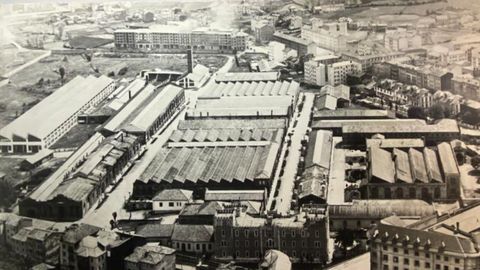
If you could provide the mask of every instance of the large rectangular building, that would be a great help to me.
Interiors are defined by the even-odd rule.
[[[197,29],[192,31],[182,27],[167,25],[169,26],[158,26],[149,28],[133,29],[122,29],[114,31],[114,39],[116,48],[124,50],[134,50],[158,52],[184,52],[188,49],[192,48],[196,52],[232,53],[236,51],[244,51],[246,48],[247,34],[230,30]]]
[[[77,117],[81,114],[93,109],[98,104],[106,98],[115,88],[114,81],[106,76],[102,76],[98,78],[91,76],[85,78],[81,76],[77,76],[36,105],[9,124],[0,130],[0,148],[2,153],[13,153],[18,154],[35,153],[43,149],[50,147],[73,127],[77,124]]]
[[[103,127],[101,131],[105,136],[109,136],[123,130],[128,133],[139,137],[140,141],[143,143],[147,142],[177,111],[184,103],[185,99],[184,89],[179,86],[170,84],[162,88],[157,88],[149,84],[135,96],[125,105],[121,108],[119,112],[108,121]]]

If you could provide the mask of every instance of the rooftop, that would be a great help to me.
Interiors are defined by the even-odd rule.
[[[313,118],[316,119],[339,118],[354,118],[352,119],[361,118],[367,119],[370,118],[389,118],[394,119],[395,115],[391,112],[387,110],[376,110],[346,109],[336,109],[338,110],[333,110],[315,111]]]
[[[255,82],[222,82],[209,84],[205,87],[199,90],[199,99],[204,98],[216,98],[230,96],[228,97],[255,96],[297,96],[299,89],[299,83],[294,81],[290,82],[286,81],[277,81],[273,82],[271,81],[265,82],[261,81],[259,82],[253,81]]]
[[[286,127],[286,119],[264,119],[234,120],[206,119],[196,119],[194,120],[182,120],[179,122],[178,129],[181,130],[191,129],[193,130],[210,129],[214,129],[220,127],[223,129],[238,129],[242,128],[247,129],[257,129],[261,128],[268,129],[282,129]]]
[[[63,123],[77,111],[86,110],[83,106],[92,99],[109,85],[113,83],[113,80],[105,76],[98,77],[90,76],[86,77],[78,76],[73,79],[55,91],[39,103],[6,126],[0,130],[0,135],[10,140],[14,135],[26,138],[30,135],[39,139],[43,139]],[[42,123],[40,126],[38,123]]]
[[[175,250],[171,248],[162,246],[155,246],[143,245],[145,246],[136,247],[132,254],[128,255],[125,259],[125,261],[129,262],[146,264],[151,265],[157,265],[162,262],[165,256],[172,255],[175,253]]]
[[[271,82],[277,81],[279,77],[279,73],[277,72],[230,72],[228,73],[218,73],[215,78],[216,83],[217,82],[258,82],[262,81],[264,82],[273,81]]]
[[[205,201],[265,201],[266,195],[264,190],[211,190],[207,189],[205,193]]]
[[[193,192],[189,190],[179,189],[164,189],[159,192],[154,196],[152,200],[155,201],[191,201]]]
[[[172,241],[193,242],[193,243],[210,242],[213,236],[214,230],[213,226],[205,225],[188,225],[176,224],[173,231],[172,237]]]
[[[332,136],[333,136],[331,131],[317,130],[319,131],[312,131],[309,138],[307,152],[305,159],[305,167],[307,168],[316,165],[320,166],[326,169],[330,169],[330,162],[332,147]]]

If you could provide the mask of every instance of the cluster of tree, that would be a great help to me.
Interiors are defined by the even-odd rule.
[[[449,108],[441,105],[442,104],[436,104],[432,106],[426,111],[422,108],[417,106],[413,106],[409,108],[407,112],[408,118],[426,119],[428,117],[427,116],[435,120],[441,120],[439,119],[449,118],[452,116],[451,112]]]
[[[0,180],[0,207],[10,207],[16,200],[16,192],[14,186],[12,182],[5,178],[4,178]]]
[[[479,169],[480,167],[480,155],[477,155],[473,157],[472,158],[470,162],[473,168],[475,169]]]

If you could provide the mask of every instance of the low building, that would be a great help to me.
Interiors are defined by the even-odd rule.
[[[79,244],[81,240],[88,236],[96,235],[101,228],[94,226],[82,223],[78,224],[73,224],[66,228],[65,232],[62,236],[60,242],[60,269],[65,270],[76,269],[78,263],[75,251]]]
[[[19,210],[21,215],[38,218],[47,219],[58,221],[75,221],[81,218],[100,198],[107,187],[116,181],[128,167],[132,165],[132,160],[140,149],[140,145],[137,137],[121,132],[106,139],[96,147],[95,151],[86,157],[83,162],[70,169],[73,172],[56,185],[48,185],[48,189],[41,193],[33,193],[27,198],[21,201]]]
[[[428,217],[435,216],[437,213],[434,206],[424,201],[415,199],[395,199],[383,200],[380,199],[376,200],[354,200],[350,203],[331,205],[328,206],[330,224],[330,228],[332,231],[351,230],[366,230],[377,224],[383,219],[394,215],[399,218],[417,221],[423,218]]]
[[[330,168],[330,161],[333,145],[332,131],[319,130],[310,132],[305,161],[304,171],[301,177],[297,196],[299,205],[310,204],[325,204],[327,197],[327,187],[329,179],[328,179]]]
[[[333,120],[360,119],[395,119],[395,114],[388,110],[356,109],[338,109],[334,110],[315,111],[313,115],[313,120]]]
[[[267,194],[266,190],[241,190],[237,191],[229,190],[213,190],[207,189],[205,192],[204,201],[208,202],[209,201],[220,201],[234,203],[238,202],[249,201],[259,202],[262,204],[262,208],[266,204],[267,198]]]
[[[325,85],[315,97],[314,105],[315,109],[320,110],[336,110],[337,108],[341,108],[348,107],[350,103],[350,87],[343,85],[332,86],[330,85]]]
[[[148,243],[158,243],[163,246],[171,246],[171,239],[173,231],[175,224],[161,224],[158,222],[154,223],[149,223],[142,225],[138,226],[135,230],[135,234],[140,236],[144,238]]]
[[[233,82],[231,83],[240,82],[270,82],[274,82],[279,79],[280,73],[278,72],[229,72],[225,73],[218,73],[215,77],[215,82],[220,83],[224,83]]]
[[[213,225],[214,217],[218,210],[224,209],[223,205],[218,201],[212,201],[208,202],[204,202],[194,203],[188,204],[183,208],[178,217],[178,224],[191,225]]]
[[[125,263],[125,270],[140,270],[149,269],[154,270],[171,269],[175,269],[175,260],[176,262],[175,250],[167,247],[161,246],[150,246],[146,245],[144,246],[136,247],[134,251],[124,259]]]
[[[214,247],[213,249],[214,239],[213,235],[214,233],[214,227],[210,225],[186,225],[176,224],[173,231],[171,240],[172,244],[172,247],[178,251],[182,252],[200,254],[209,254],[213,253]]]
[[[186,89],[190,89],[192,88],[197,89],[203,86],[209,80],[210,76],[210,72],[209,68],[204,66],[200,64],[198,64],[193,68],[192,72],[187,74],[179,79],[176,83],[180,86]]]
[[[54,151],[49,149],[44,149],[28,157],[23,161],[20,164],[20,170],[29,171],[34,169],[40,165],[44,162],[52,158],[53,158]]]
[[[266,43],[272,40],[273,35],[275,31],[275,27],[272,21],[263,19],[263,20],[252,19],[251,24],[251,29],[255,38],[255,41],[260,44]]]
[[[293,263],[313,263],[322,265],[329,261],[328,244],[328,217],[319,210],[311,210],[312,212],[301,213],[297,216],[287,217],[254,217],[247,214],[244,209],[236,208],[230,208],[218,212],[215,218],[215,245],[214,256],[217,260],[256,263],[260,262],[268,250],[273,249],[279,250],[287,255]]]
[[[193,192],[188,190],[180,189],[164,189],[155,195],[152,200],[152,206],[154,212],[178,212],[182,210],[187,203],[191,203],[193,200],[192,196]]]

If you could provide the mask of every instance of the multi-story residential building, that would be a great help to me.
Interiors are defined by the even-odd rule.
[[[376,65],[379,67],[375,73],[377,75],[387,77],[405,84],[414,85],[422,88],[426,88],[435,91],[440,90],[444,91],[452,89],[452,83],[453,74],[442,70],[436,69],[418,67],[410,64],[402,63],[399,61],[389,61]]]
[[[341,52],[346,49],[347,33],[347,22],[342,22],[330,23],[324,24],[321,20],[314,19],[311,26],[307,25],[303,26],[301,30],[301,38],[312,41],[316,43],[319,47],[337,52]]]
[[[159,52],[183,52],[190,48],[197,52],[207,52],[230,53],[237,51],[242,51],[246,49],[246,44],[247,34],[240,32],[236,32],[232,30],[217,30],[200,28],[192,31],[188,30],[183,27],[167,26],[156,26],[156,27],[136,29],[126,29],[116,30],[114,34],[115,45],[117,49],[146,51]]]
[[[73,224],[66,228],[66,229],[60,240],[60,264],[62,270],[72,270],[76,269],[77,265],[77,258],[75,252],[81,240],[88,236],[95,235],[102,228],[82,223],[80,224]]]
[[[399,58],[403,57],[405,54],[402,52],[383,53],[377,52],[371,52],[366,53],[352,52],[342,52],[342,56],[344,59],[353,61],[362,64],[362,70],[365,71],[369,70],[373,68],[374,64],[380,63],[393,60]]]
[[[326,69],[327,76],[325,77],[329,85],[335,86],[346,83],[348,75],[358,74],[362,72],[362,66],[360,63],[352,61],[341,61],[343,62],[338,62],[328,65]]]
[[[311,209],[294,216],[288,217],[256,217],[248,215],[244,209],[236,208],[232,208],[218,211],[215,220],[215,258],[219,260],[229,261],[233,260],[241,262],[259,262],[267,250],[274,249],[281,251],[289,256],[292,262],[314,263],[322,265],[329,261],[328,244],[328,216],[323,209]]]
[[[394,51],[401,51],[409,49],[420,48],[422,45],[422,37],[414,32],[402,31],[397,30],[395,31],[387,31],[384,38],[384,44],[387,49]]]
[[[143,245],[145,246],[140,246],[135,249],[132,254],[131,254],[124,259],[125,263],[125,267],[124,270],[160,270],[175,269],[175,264],[176,258],[174,249],[162,246],[153,246]]]
[[[437,145],[436,149],[432,148],[424,148],[421,150],[410,148],[407,152],[396,148],[390,151],[376,147],[371,147],[368,151],[367,180],[362,185],[361,189],[363,198],[368,199],[420,199],[428,201],[437,200],[435,201],[457,200],[460,194],[460,174],[456,160],[452,149],[449,143],[444,142]]]
[[[480,265],[480,255],[478,243],[478,231],[479,227],[477,222],[479,206],[475,206],[453,215],[449,214],[443,218],[432,218],[433,225],[420,222],[410,224],[403,222],[396,217],[385,218],[376,228],[371,230],[370,245],[370,265],[372,270],[396,269],[441,270],[471,270],[478,269]]]
[[[50,147],[72,128],[77,124],[77,116],[83,113],[93,110],[95,106],[104,100],[107,96],[113,92],[115,88],[114,81],[106,76],[102,76],[98,78],[91,76],[85,78],[81,76],[77,76],[47,97],[39,103],[6,126],[0,130],[0,148],[2,153],[35,153],[43,149]]]
[[[326,84],[327,83],[326,76],[327,78],[326,69],[326,65],[324,64],[319,61],[312,60],[307,62],[304,65],[304,79],[305,83],[322,86]]]
[[[480,68],[480,47],[476,47],[471,50],[471,59],[470,61],[474,69],[475,68]]]

